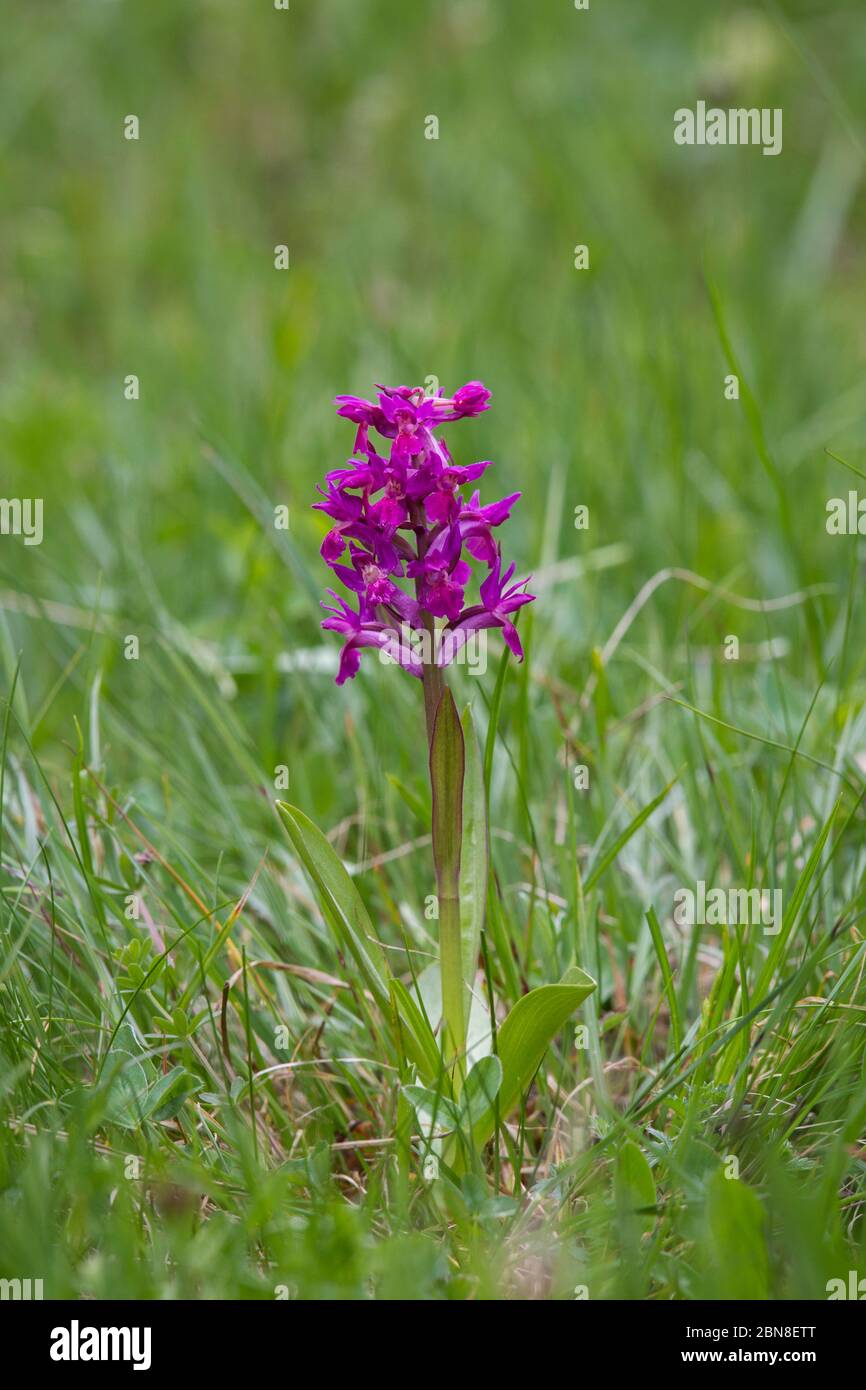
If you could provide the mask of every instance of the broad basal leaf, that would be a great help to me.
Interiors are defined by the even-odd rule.
[[[626,1140],[621,1147],[616,1161],[616,1189],[617,1199],[623,1210],[633,1219],[640,1230],[649,1231],[654,1226],[655,1214],[651,1209],[656,1205],[656,1191],[651,1169],[646,1158],[637,1144],[631,1140]]]
[[[769,1260],[767,1246],[767,1220],[760,1198],[740,1179],[728,1179],[720,1169],[714,1173],[707,1186],[706,1207],[707,1227],[702,1247],[706,1296],[719,1299],[761,1300],[769,1297]]]
[[[498,1033],[498,1056],[502,1065],[503,1077],[498,1100],[500,1119],[504,1120],[528,1088],[550,1043],[565,1022],[596,987],[596,982],[585,972],[575,967],[570,969],[559,983],[536,988],[517,1001]],[[492,1106],[476,1126],[474,1137],[476,1144],[481,1145],[491,1136],[495,1125],[495,1112]]]
[[[467,1134],[471,1133],[487,1112],[493,1109],[494,1103],[502,1083],[503,1073],[502,1065],[498,1057],[491,1054],[478,1061],[469,1072],[465,1081],[460,1101],[461,1123]]]
[[[453,1101],[430,1089],[416,1084],[411,1084],[403,1087],[403,1093],[415,1110],[421,1132],[426,1139],[439,1139],[447,1137],[459,1130],[460,1122],[459,1112]]]

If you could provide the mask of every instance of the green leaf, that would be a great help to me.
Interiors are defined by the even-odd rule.
[[[465,1065],[467,1069],[492,1051],[492,1031],[488,1007],[480,991],[473,989],[469,1006],[465,1046]],[[418,1004],[427,1019],[435,1037],[440,1030],[442,1014],[441,978],[438,963],[425,968],[417,977],[416,984]]]
[[[107,1092],[106,1115],[109,1120],[125,1128],[136,1128],[146,1115],[148,1090],[156,1075],[153,1063],[144,1053],[134,1028],[129,1022],[124,1022],[118,1029],[106,1056],[102,1073]]]
[[[646,918],[661,971],[670,1012],[673,1053],[679,1053],[682,1037],[682,1027],[677,996],[674,985],[672,972],[659,923],[654,908],[650,907],[646,913]]]
[[[493,694],[490,705],[484,759],[484,779],[486,792],[489,796],[496,737],[505,682],[509,667],[510,650],[504,645]]]
[[[417,1068],[420,1075],[429,1082],[435,1080],[442,1071],[441,1059],[435,1037],[431,1029],[439,1021],[431,1019],[429,1024],[423,1013],[402,982],[392,978],[390,984],[392,1000],[401,1024],[401,1036],[405,1053]]]
[[[499,1116],[504,1120],[528,1088],[551,1041],[565,1022],[596,987],[596,983],[588,974],[577,967],[568,970],[560,983],[536,988],[517,1001],[498,1032],[498,1056],[502,1064],[503,1076],[499,1099]],[[494,1112],[492,1107],[478,1123],[473,1137],[478,1146],[486,1142],[494,1129]]]
[[[462,805],[463,817],[459,888],[462,966],[464,983],[471,996],[476,972],[486,903],[488,872],[488,836],[485,787],[480,748],[471,715],[471,708],[467,706],[462,717],[465,753],[465,768]],[[467,1016],[471,1003],[467,1000]]]
[[[419,1085],[411,1084],[403,1087],[403,1093],[414,1109],[422,1132],[425,1138],[440,1138],[459,1130],[460,1115],[455,1103],[439,1093]]]
[[[429,802],[425,803],[423,799],[415,791],[408,787],[393,774],[389,772],[386,776],[387,781],[391,784],[421,824],[425,829],[429,822],[430,811]]]
[[[162,1104],[166,1101],[171,1091],[183,1076],[190,1075],[183,1066],[178,1064],[174,1066],[165,1074],[160,1077],[150,1089],[147,1095],[146,1101],[142,1108],[143,1115],[149,1115]]]
[[[626,1140],[620,1149],[616,1164],[616,1191],[618,1204],[633,1217],[642,1231],[650,1231],[655,1223],[654,1211],[641,1210],[655,1207],[657,1199],[655,1184],[649,1163],[637,1144],[631,1140]]]
[[[187,1101],[200,1092],[203,1084],[200,1079],[187,1072],[187,1083],[179,1091],[175,1091],[157,1110],[149,1102],[149,1110],[155,1122],[163,1122],[173,1118],[182,1108]]]
[[[387,1009],[389,1004],[388,982],[390,974],[382,951],[375,939],[371,921],[358,891],[340,859],[321,831],[299,809],[279,801],[277,805],[295,850],[314,886],[323,912],[341,950],[352,957],[360,972],[367,987],[381,1008]]]
[[[820,867],[824,849],[841,802],[841,796],[833,806],[813,846],[808,859],[797,881],[793,895],[789,897],[780,930],[773,939],[755,989],[756,996],[768,990],[781,961],[788,939],[796,924],[810,887]]]
[[[466,1079],[461,1097],[461,1124],[467,1132],[471,1132],[483,1118],[487,1111],[491,1110],[502,1083],[503,1069],[499,1057],[492,1054],[482,1058],[473,1066]]]
[[[721,1169],[714,1173],[707,1186],[706,1229],[704,1248],[705,1277],[708,1282],[708,1296],[717,1299],[762,1300],[768,1298],[769,1266],[765,1234],[766,1218],[760,1200],[750,1188],[738,1179],[727,1179]]]
[[[176,1036],[181,1038],[187,1036],[189,1029],[189,1020],[185,1009],[178,1007],[172,1012],[172,1025]]]
[[[672,779],[654,799],[638,813],[614,843],[604,854],[599,862],[587,876],[583,890],[587,892],[596,884],[610,864],[624,846],[664,800],[678,779],[679,775]]]

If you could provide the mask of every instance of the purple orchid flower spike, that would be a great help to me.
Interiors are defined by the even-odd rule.
[[[340,685],[357,674],[363,648],[375,648],[424,681],[429,733],[442,682],[441,669],[454,660],[473,632],[499,627],[510,650],[522,660],[522,648],[511,616],[534,598],[524,590],[527,581],[511,584],[513,564],[504,573],[495,530],[508,520],[520,492],[483,506],[477,490],[466,500],[461,489],[477,482],[491,465],[487,460],[458,466],[436,431],[441,424],[475,416],[489,409],[490,392],[480,381],[469,381],[449,397],[440,391],[428,396],[421,387],[378,387],[375,401],[347,394],[336,398],[337,414],[358,426],[352,454],[345,466],[330,471],[315,507],[326,514],[332,523],[320,552],[334,575],[357,601],[357,611],[329,589],[338,607],[328,605],[323,627],[340,633],[345,638],[337,680]],[[472,560],[488,569],[480,575],[480,602],[466,606],[466,592],[473,575]],[[370,443],[370,430],[391,443],[386,457]],[[399,586],[399,579],[414,585],[414,595]]]

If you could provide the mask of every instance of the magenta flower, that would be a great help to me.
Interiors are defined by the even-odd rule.
[[[502,629],[504,639],[508,647],[519,660],[523,660],[523,650],[515,627],[509,616],[527,603],[533,601],[533,596],[524,593],[523,586],[527,581],[506,587],[516,567],[512,564],[500,579],[501,560],[497,558],[495,565],[480,587],[481,604],[464,610],[454,627],[450,637],[453,650],[452,658],[468,638],[471,632],[496,626]]]
[[[426,659],[440,668],[450,663],[474,631],[499,627],[510,650],[522,660],[522,649],[511,615],[534,598],[524,590],[528,579],[508,586],[515,566],[501,574],[501,552],[493,531],[508,519],[520,492],[483,506],[476,490],[467,502],[460,489],[478,480],[490,465],[489,461],[456,466],[445,443],[433,433],[440,424],[476,415],[489,408],[490,393],[481,382],[471,381],[450,396],[426,396],[422,388],[379,388],[376,402],[349,395],[336,397],[337,413],[358,425],[352,454],[345,467],[331,471],[314,507],[327,515],[333,524],[321,546],[322,557],[357,602],[357,611],[330,589],[335,605],[322,603],[329,616],[321,625],[345,637],[337,684],[356,675],[364,647],[377,648],[412,674],[424,679],[424,642],[413,642],[413,633],[430,639],[439,622],[444,624]],[[480,603],[466,607],[465,592],[474,572],[467,556],[488,568],[480,583]],[[388,458],[378,453],[368,439],[371,428],[391,443]],[[413,583],[414,597],[397,584],[398,578]]]
[[[421,678],[423,674],[422,662],[410,644],[405,641],[401,632],[391,625],[376,620],[362,601],[357,614],[334,590],[328,590],[336,605],[321,604],[331,616],[323,621],[322,627],[339,632],[347,639],[341,651],[340,665],[336,681],[339,686],[358,673],[361,651],[365,647],[384,649],[393,660],[414,675]]]
[[[463,504],[459,513],[459,529],[466,548],[473,557],[492,567],[496,564],[499,553],[497,544],[492,534],[493,529],[509,519],[511,508],[520,496],[519,492],[486,506],[481,506],[477,490],[472,496],[468,505]]]

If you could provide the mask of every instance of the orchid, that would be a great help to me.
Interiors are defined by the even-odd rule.
[[[337,413],[358,425],[352,453],[345,467],[330,472],[314,506],[336,523],[324,538],[320,554],[337,579],[357,597],[356,626],[336,628],[331,607],[322,627],[344,632],[346,639],[337,680],[341,684],[356,674],[361,662],[357,626],[369,633],[371,623],[378,623],[377,639],[362,642],[390,654],[389,629],[396,643],[401,624],[420,633],[430,633],[438,620],[445,628],[432,648],[432,663],[440,669],[451,662],[472,632],[499,626],[511,651],[522,660],[522,648],[509,615],[535,598],[525,591],[528,579],[514,583],[505,595],[499,582],[503,557],[493,531],[509,518],[519,491],[482,507],[478,490],[467,499],[462,490],[477,481],[492,466],[489,460],[457,466],[436,430],[441,424],[477,415],[489,408],[490,392],[480,381],[469,381],[448,398],[441,391],[430,397],[420,387],[379,387],[376,402],[348,394],[336,397]],[[466,593],[473,576],[473,561],[488,568],[480,584],[480,603],[467,604]],[[370,443],[371,429],[391,444],[387,458]],[[400,662],[404,669],[425,680],[425,662]],[[395,582],[399,578],[414,584],[414,598]],[[427,683],[441,690],[437,676],[427,673]]]
[[[348,394],[336,397],[337,413],[357,426],[351,454],[344,465],[329,472],[313,506],[330,521],[320,554],[345,595],[328,587],[323,627],[343,638],[336,684],[355,678],[365,649],[376,650],[383,663],[396,664],[422,683],[426,719],[439,942],[438,988],[425,1000],[422,980],[413,980],[414,994],[390,969],[357,889],[326,837],[296,808],[279,802],[286,828],[312,882],[343,957],[354,965],[360,994],[390,1018],[404,1093],[433,1152],[456,1174],[473,1162],[503,1116],[524,1094],[555,1031],[595,987],[594,981],[574,965],[555,986],[542,986],[519,998],[494,1039],[493,998],[487,1003],[487,1036],[469,1046],[470,1012],[477,1023],[476,979],[488,898],[488,758],[482,759],[470,708],[459,716],[444,673],[468,641],[489,630],[501,630],[508,658],[525,659],[516,624],[520,610],[534,601],[527,579],[515,580],[515,564],[504,566],[498,533],[521,496],[517,491],[483,504],[476,485],[492,465],[489,460],[457,465],[438,431],[443,424],[480,414],[489,408],[490,393],[480,381],[470,381],[448,397],[413,387],[378,387],[375,401]],[[495,719],[487,734],[489,749],[495,736]],[[437,1115],[444,1118],[446,1134],[438,1133]]]

